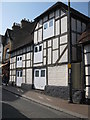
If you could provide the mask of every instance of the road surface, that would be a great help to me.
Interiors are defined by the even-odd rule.
[[[7,91],[3,89],[2,92],[2,118],[25,118],[25,119],[28,118],[30,119],[35,118],[74,118],[74,116],[67,114],[63,112],[58,111],[44,106],[39,104],[26,99],[18,96]]]

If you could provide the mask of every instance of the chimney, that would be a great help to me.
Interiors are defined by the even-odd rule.
[[[21,26],[22,28],[27,26],[31,24],[32,23],[28,20],[30,19],[26,20],[26,18],[25,18],[21,20]]]
[[[20,28],[20,24],[14,22],[12,28],[14,30],[19,30]]]

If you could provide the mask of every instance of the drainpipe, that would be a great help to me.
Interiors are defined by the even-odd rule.
[[[68,102],[70,103],[74,102],[72,100],[72,64],[71,66],[72,60],[72,47],[71,34],[71,22],[70,9],[70,0],[68,0],[68,79],[69,93],[69,98]]]

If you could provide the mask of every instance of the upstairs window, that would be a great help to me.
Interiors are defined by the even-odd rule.
[[[53,25],[53,20],[50,20],[49,23],[49,27],[52,27]]]
[[[48,28],[48,24],[46,22],[44,25],[44,30],[46,30]]]
[[[42,46],[39,46],[39,51],[42,51]]]
[[[39,52],[42,51],[42,45],[38,46],[35,47],[35,52]]]
[[[35,52],[38,52],[38,47],[35,47]]]
[[[20,60],[22,60],[22,57],[20,57]]]
[[[22,71],[20,71],[20,77],[22,77]]]

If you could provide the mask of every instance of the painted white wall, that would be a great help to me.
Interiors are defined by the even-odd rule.
[[[56,39],[53,39],[53,49],[57,49],[58,47],[58,38],[54,38]]]
[[[43,63],[45,66],[46,64],[46,57],[42,60],[44,60]]]
[[[22,65],[23,63],[22,67],[25,67],[25,61],[23,61],[23,62]]]
[[[90,64],[90,52],[89,54],[85,54],[85,65]]]
[[[49,48],[48,51],[48,64],[51,64],[51,48]]]
[[[44,41],[43,44],[43,48],[46,48],[46,41]]]
[[[38,42],[41,42],[42,40],[42,29],[39,29],[38,32]]]
[[[27,60],[30,59],[30,52],[26,54],[26,58]]]
[[[59,63],[68,62],[68,51],[67,49],[59,61]],[[63,45],[62,48],[63,50]],[[61,46],[60,47],[61,49]],[[61,52],[60,53],[61,55]]]
[[[57,20],[55,23],[55,35],[59,35],[60,33],[60,20]]]
[[[37,43],[37,31],[35,31],[34,34],[34,43]]]
[[[62,66],[48,67],[48,85],[61,86],[68,86],[68,69],[67,65],[62,65]],[[56,71],[58,72],[55,72]]]
[[[25,54],[22,55],[22,60],[25,60]]]
[[[26,67],[30,67],[30,60],[29,60],[27,61],[26,62]]]
[[[32,69],[26,69],[26,83],[28,84],[32,84]]]
[[[58,50],[54,50],[56,51],[53,51],[53,63],[55,63],[57,61],[58,57]]]
[[[51,40],[49,40],[48,43],[48,47],[51,47]]]
[[[89,52],[90,52],[90,44],[85,46],[84,47],[84,51],[85,55],[84,53],[85,61],[85,65],[86,65],[90,64],[90,53],[86,53]],[[86,83],[86,85],[90,85],[90,66],[85,66],[85,75],[88,75],[85,77]],[[89,98],[90,100],[90,87],[86,87],[86,98]]]
[[[67,34],[65,35],[60,37],[60,44],[63,44],[68,42],[68,39]]]
[[[61,34],[65,33],[66,31],[67,33],[67,16],[64,16],[66,17],[61,18]]]
[[[43,40],[47,39],[47,38],[55,36],[54,35],[54,19],[52,19],[50,20],[49,21],[44,23],[43,26]],[[53,21],[53,26],[49,27],[49,24],[51,20]],[[47,24],[47,29],[44,29],[44,25]]]

